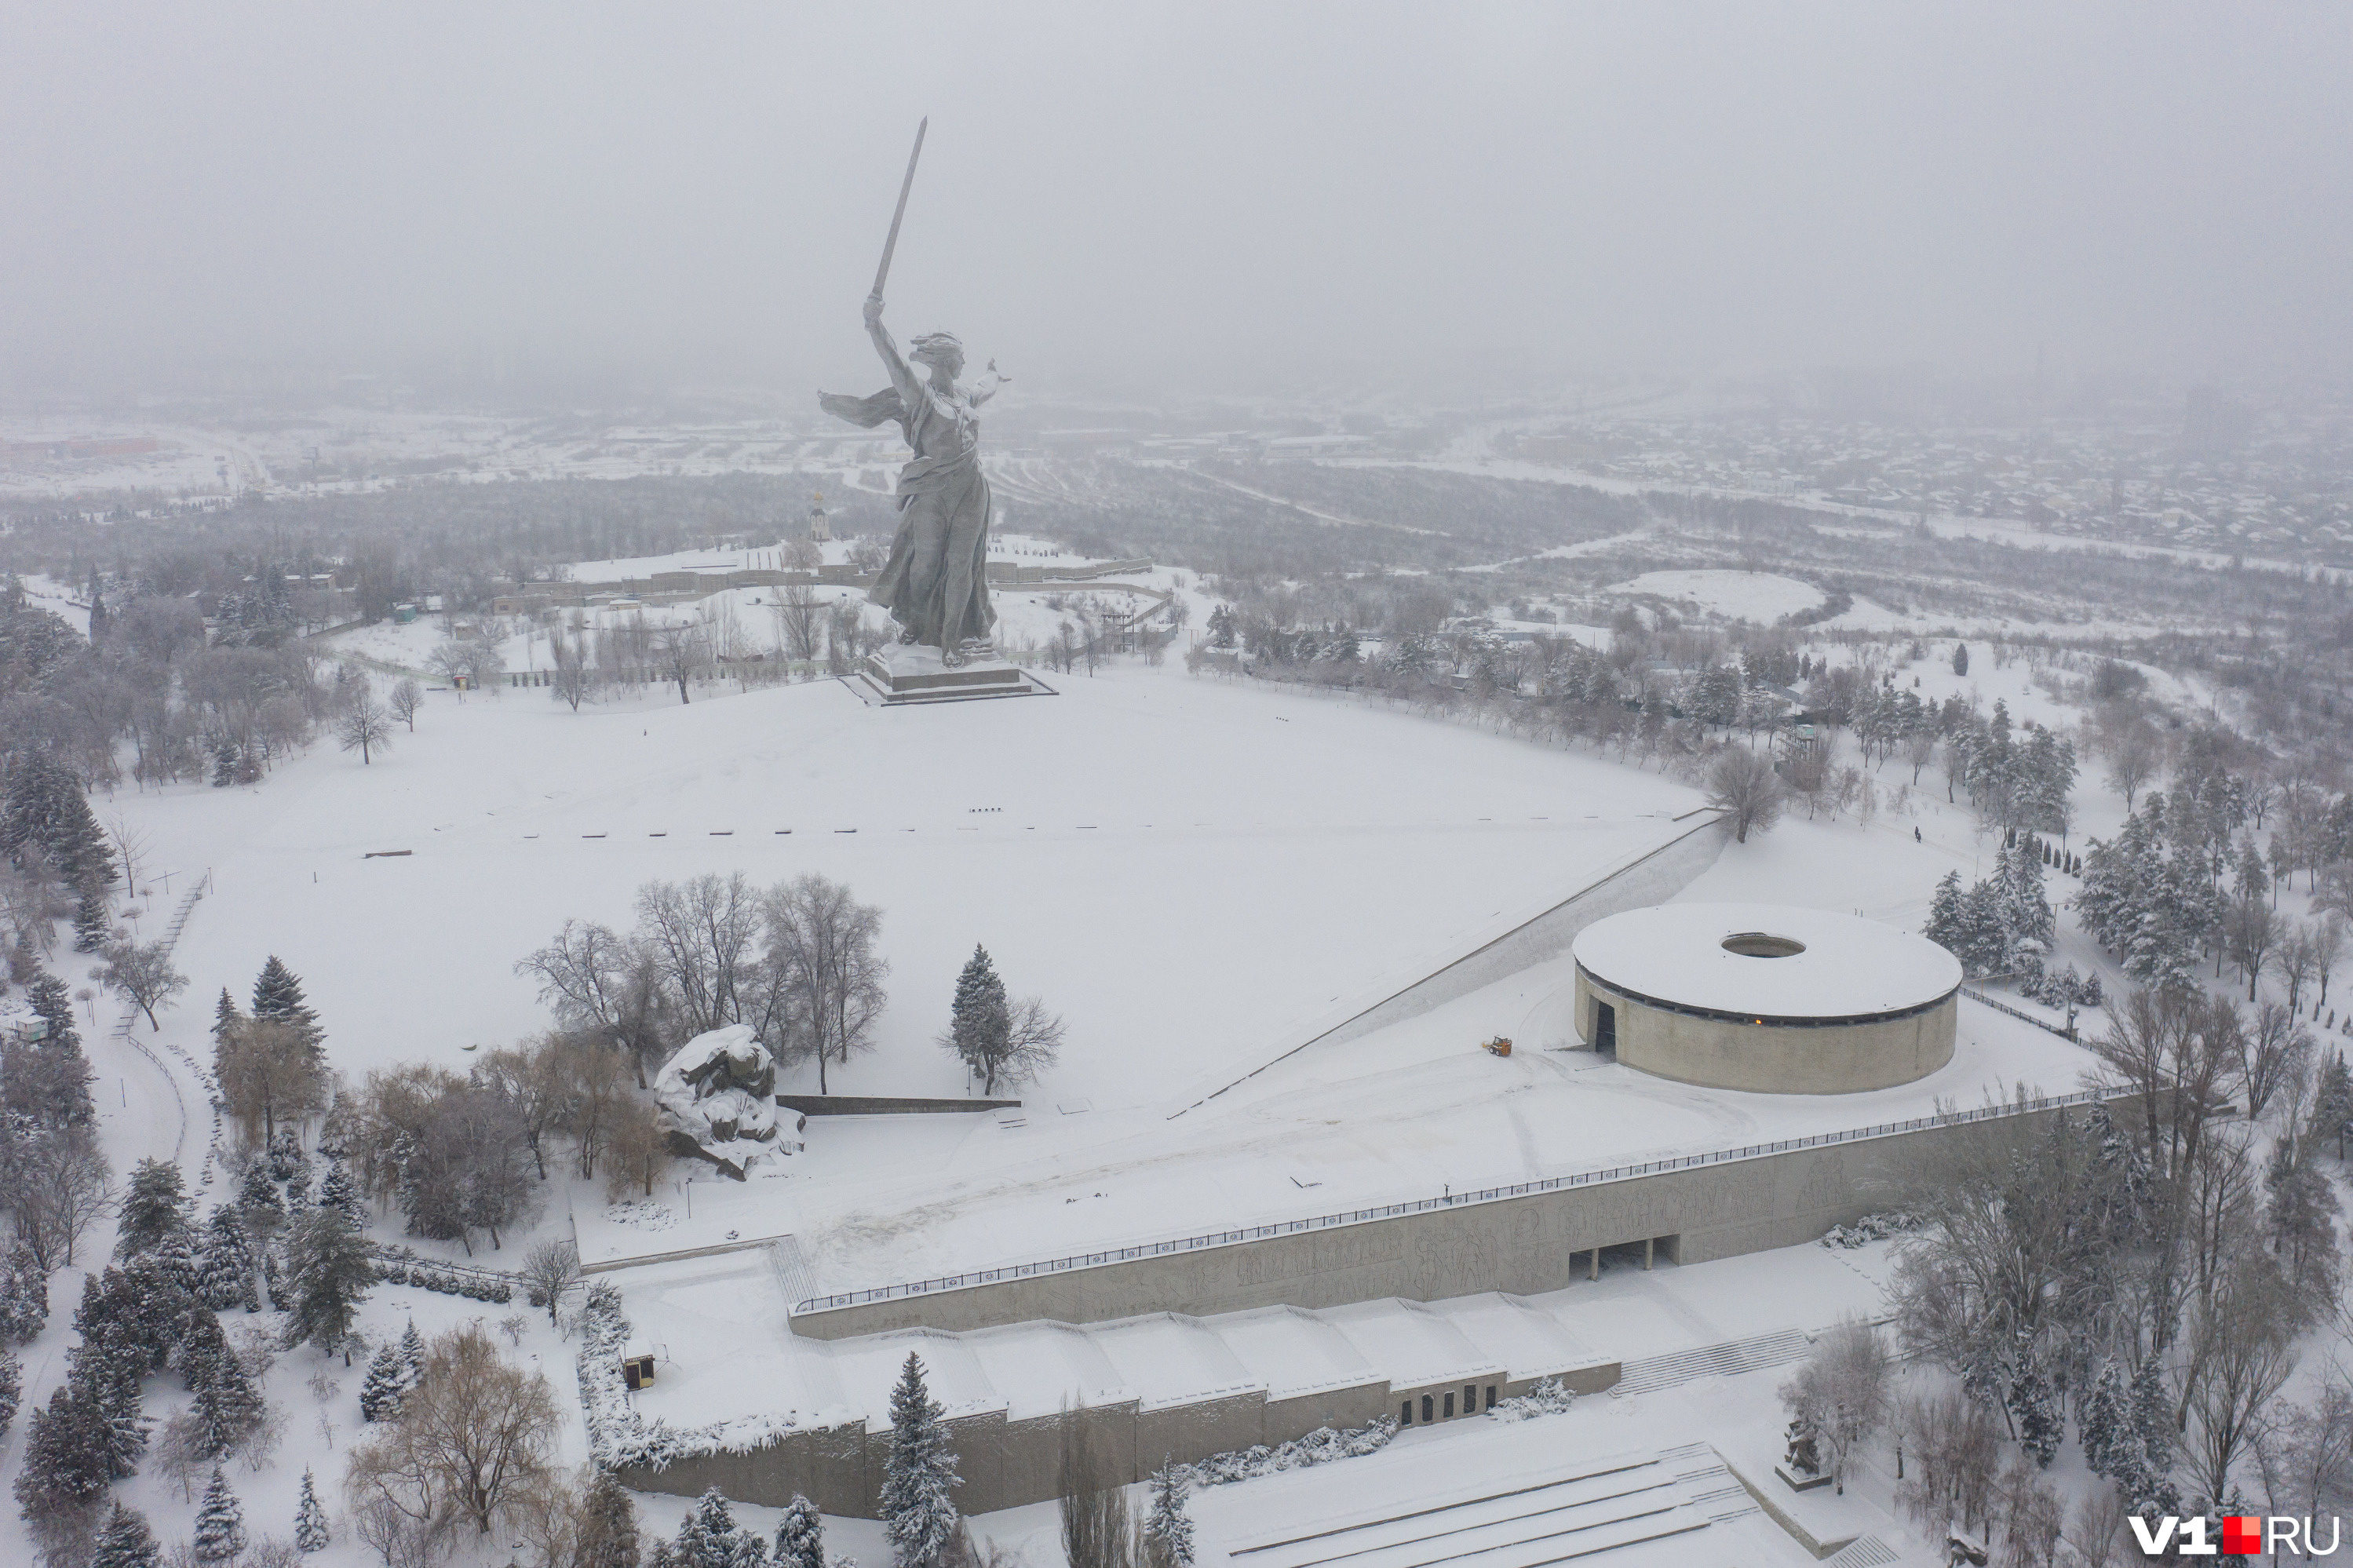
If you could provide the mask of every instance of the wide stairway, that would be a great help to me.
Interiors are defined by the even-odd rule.
[[[1614,1568],[1686,1562],[1692,1537],[1718,1523],[1757,1511],[1755,1504],[1705,1444],[1649,1454],[1622,1454],[1560,1479],[1478,1493],[1455,1500],[1393,1510],[1370,1506],[1361,1521],[1243,1543],[1229,1550],[1227,1563],[1258,1568],[1433,1568],[1440,1564],[1471,1563],[1482,1568],[1532,1568],[1598,1559]]]

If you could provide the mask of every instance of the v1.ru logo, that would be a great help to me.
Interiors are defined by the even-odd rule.
[[[2144,1554],[2154,1558],[2170,1548],[2179,1557],[2200,1557],[2222,1554],[2257,1556],[2291,1547],[2305,1556],[2332,1556],[2339,1547],[2339,1521],[2331,1518],[2331,1542],[2327,1549],[2318,1548],[2311,1519],[2282,1516],[2224,1516],[2221,1521],[2220,1547],[2209,1542],[2204,1517],[2165,1517],[2153,1526],[2147,1520],[2128,1514],[2127,1522]]]

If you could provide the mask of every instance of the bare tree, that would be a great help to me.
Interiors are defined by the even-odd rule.
[[[743,1016],[746,999],[760,990],[752,970],[759,959],[755,947],[765,901],[742,872],[723,878],[712,872],[678,883],[649,882],[639,889],[636,901],[641,947],[657,956],[678,1027],[688,1037],[752,1020]]]
[[[580,1279],[576,1247],[569,1240],[556,1239],[539,1244],[527,1254],[519,1276],[545,1300],[552,1325],[557,1321],[561,1297]]]
[[[1103,1451],[1085,1406],[1064,1405],[1060,1418],[1060,1450],[1057,1491],[1062,1550],[1070,1568],[1134,1568],[1144,1561],[1143,1548],[1128,1509],[1121,1478]]]
[[[2285,1283],[2259,1250],[2220,1271],[2221,1291],[2194,1315],[2189,1337],[2193,1355],[2185,1404],[2190,1418],[2191,1457],[2207,1498],[2226,1497],[2234,1463],[2268,1430],[2274,1398],[2296,1365],[2295,1336],[2301,1326]]]
[[[374,750],[390,750],[394,739],[393,715],[371,696],[363,698],[346,709],[337,724],[337,736],[342,751],[362,750],[364,765],[370,763]]]
[[[575,713],[594,693],[598,679],[586,632],[575,638],[567,638],[560,629],[550,632],[549,644],[553,668],[551,687],[555,699],[566,702]]]
[[[2132,809],[2137,793],[2156,773],[2161,759],[2161,749],[2156,736],[2144,721],[2133,720],[2111,742],[2107,784],[2125,798],[2128,812]]]
[[[2265,1493],[2274,1510],[2314,1519],[2353,1512],[2353,1392],[2345,1368],[2333,1363],[2311,1405],[2289,1405],[2255,1436],[2253,1447]]]
[[[2322,916],[2312,928],[2312,976],[2318,984],[2319,994],[2316,1007],[2325,1006],[2328,986],[2333,970],[2342,959],[2346,942],[2346,928],[2343,917],[2332,911]]]
[[[2125,1554],[2127,1532],[2126,1502],[2113,1485],[2096,1483],[2081,1496],[2065,1530],[2065,1540],[2082,1561],[2082,1568],[2119,1568],[2129,1560]]]
[[[2227,955],[2241,970],[2248,984],[2248,1001],[2255,1001],[2261,974],[2274,963],[2282,927],[2281,918],[2263,904],[2250,899],[2233,902],[2225,917],[2223,932]]]
[[[642,1100],[628,1099],[616,1105],[607,1131],[606,1191],[608,1200],[617,1201],[634,1193],[649,1197],[670,1160],[668,1136],[654,1108]]]
[[[2316,929],[2312,925],[2291,919],[2284,922],[2284,935],[2279,946],[2275,969],[2288,988],[2287,1006],[2292,1013],[2299,1007],[2302,989],[2314,981],[2316,964]],[[2274,882],[2274,898],[2279,884]]]
[[[882,984],[890,965],[873,950],[881,921],[881,910],[856,902],[847,887],[814,874],[806,874],[770,891],[765,900],[769,963],[786,1008],[785,1037],[790,1053],[817,1058],[822,1094],[828,1092],[827,1063],[846,1063],[852,1053],[871,1047],[871,1031],[886,1003]]]
[[[1717,826],[1734,836],[1736,843],[1745,843],[1750,832],[1768,832],[1778,821],[1782,805],[1782,786],[1769,762],[1745,748],[1727,748],[1709,769],[1707,804],[1720,813]]]
[[[2289,1005],[2267,1001],[2257,1005],[2242,1026],[2226,1036],[2238,1047],[2237,1076],[2250,1121],[2258,1121],[2284,1085],[2307,1069],[2315,1047],[2311,1037],[2298,1024]]]
[[[231,1113],[241,1122],[248,1142],[274,1141],[279,1120],[299,1121],[324,1108],[329,1080],[318,1053],[298,1026],[277,1017],[245,1017],[235,1020],[223,1033],[216,1051],[216,1076]]]
[[[469,1323],[435,1338],[416,1384],[404,1397],[399,1415],[383,1436],[352,1450],[346,1485],[356,1506],[384,1499],[419,1526],[449,1514],[473,1524],[479,1535],[487,1535],[512,1503],[552,1478],[551,1461],[559,1430],[558,1406],[546,1379],[505,1362],[480,1324]]]
[[[1048,1012],[1041,997],[1033,996],[1017,1000],[1010,1009],[1003,1058],[997,1073],[997,1079],[1009,1084],[1032,1081],[1057,1062],[1066,1029],[1060,1016]]]
[[[405,677],[392,688],[387,705],[391,716],[403,723],[413,733],[417,716],[422,706],[422,689],[415,679]]]
[[[823,605],[810,585],[789,583],[779,589],[772,611],[778,628],[780,646],[786,659],[801,667],[805,678],[818,658],[823,623]]]
[[[1872,1326],[1850,1317],[1825,1332],[1815,1343],[1808,1359],[1778,1392],[1785,1408],[1814,1436],[1836,1489],[1841,1493],[1851,1457],[1886,1421],[1890,1399],[1888,1354]]]
[[[708,640],[702,626],[695,625],[659,626],[653,630],[649,650],[652,664],[665,680],[677,685],[682,704],[691,701],[691,683],[708,668],[712,658]]]
[[[26,1245],[44,1274],[74,1264],[76,1247],[90,1225],[111,1210],[114,1196],[105,1163],[88,1127],[79,1125],[55,1129],[38,1129],[6,1136],[0,1142],[0,1205],[13,1215],[16,1237]]]
[[[186,989],[190,981],[172,966],[170,944],[161,940],[143,944],[120,940],[107,943],[100,951],[106,962],[90,971],[91,979],[140,1008],[150,1018],[152,1031],[161,1031],[155,1010]]]
[[[622,938],[600,923],[567,921],[553,942],[515,963],[516,973],[536,976],[541,983],[540,1000],[553,1004],[558,1021],[570,1029],[594,1031],[617,1045],[635,1064],[638,1087],[646,1087],[646,1064],[661,1049],[660,1026],[665,1006],[659,963],[640,943]]]

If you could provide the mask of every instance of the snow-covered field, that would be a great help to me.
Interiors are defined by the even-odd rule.
[[[812,869],[845,881],[881,910],[892,1000],[873,1053],[830,1075],[834,1090],[856,1093],[961,1093],[963,1069],[933,1045],[957,967],[983,942],[1017,994],[1040,994],[1070,1021],[1070,1047],[1039,1098],[1110,1107],[1145,1103],[1259,1050],[1289,1025],[1386,977],[1499,912],[1575,889],[1599,869],[1666,837],[1670,817],[1699,804],[1689,789],[1591,760],[1360,707],[1190,679],[1173,665],[1060,679],[1061,697],[909,710],[870,710],[832,680],[627,712],[565,710],[537,690],[429,699],[417,730],[371,767],[323,747],[240,793],[190,786],[116,800],[182,874],[211,869],[215,887],[180,955],[199,996],[245,984],[272,949],[303,975],[347,1073],[419,1058],[458,1065],[468,1045],[502,1044],[546,1026],[546,1014],[512,965],[573,916],[627,926],[635,890],[648,880],[741,871],[763,886]],[[189,1006],[172,1026],[200,1042],[203,1019]]]
[[[1725,617],[1769,624],[1784,616],[1818,607],[1826,601],[1823,594],[1810,584],[1774,574],[1721,569],[1655,571],[1613,585],[1607,592],[1629,595],[1651,595],[1682,602]]]

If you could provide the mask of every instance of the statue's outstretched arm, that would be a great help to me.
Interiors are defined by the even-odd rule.
[[[968,385],[967,395],[969,403],[975,406],[985,404],[997,393],[1005,384],[1013,379],[999,372],[992,358],[982,375],[976,378]]]
[[[883,303],[879,296],[870,295],[864,302],[864,320],[871,339],[906,406],[911,410],[920,406],[920,391],[916,377],[881,321]]]

